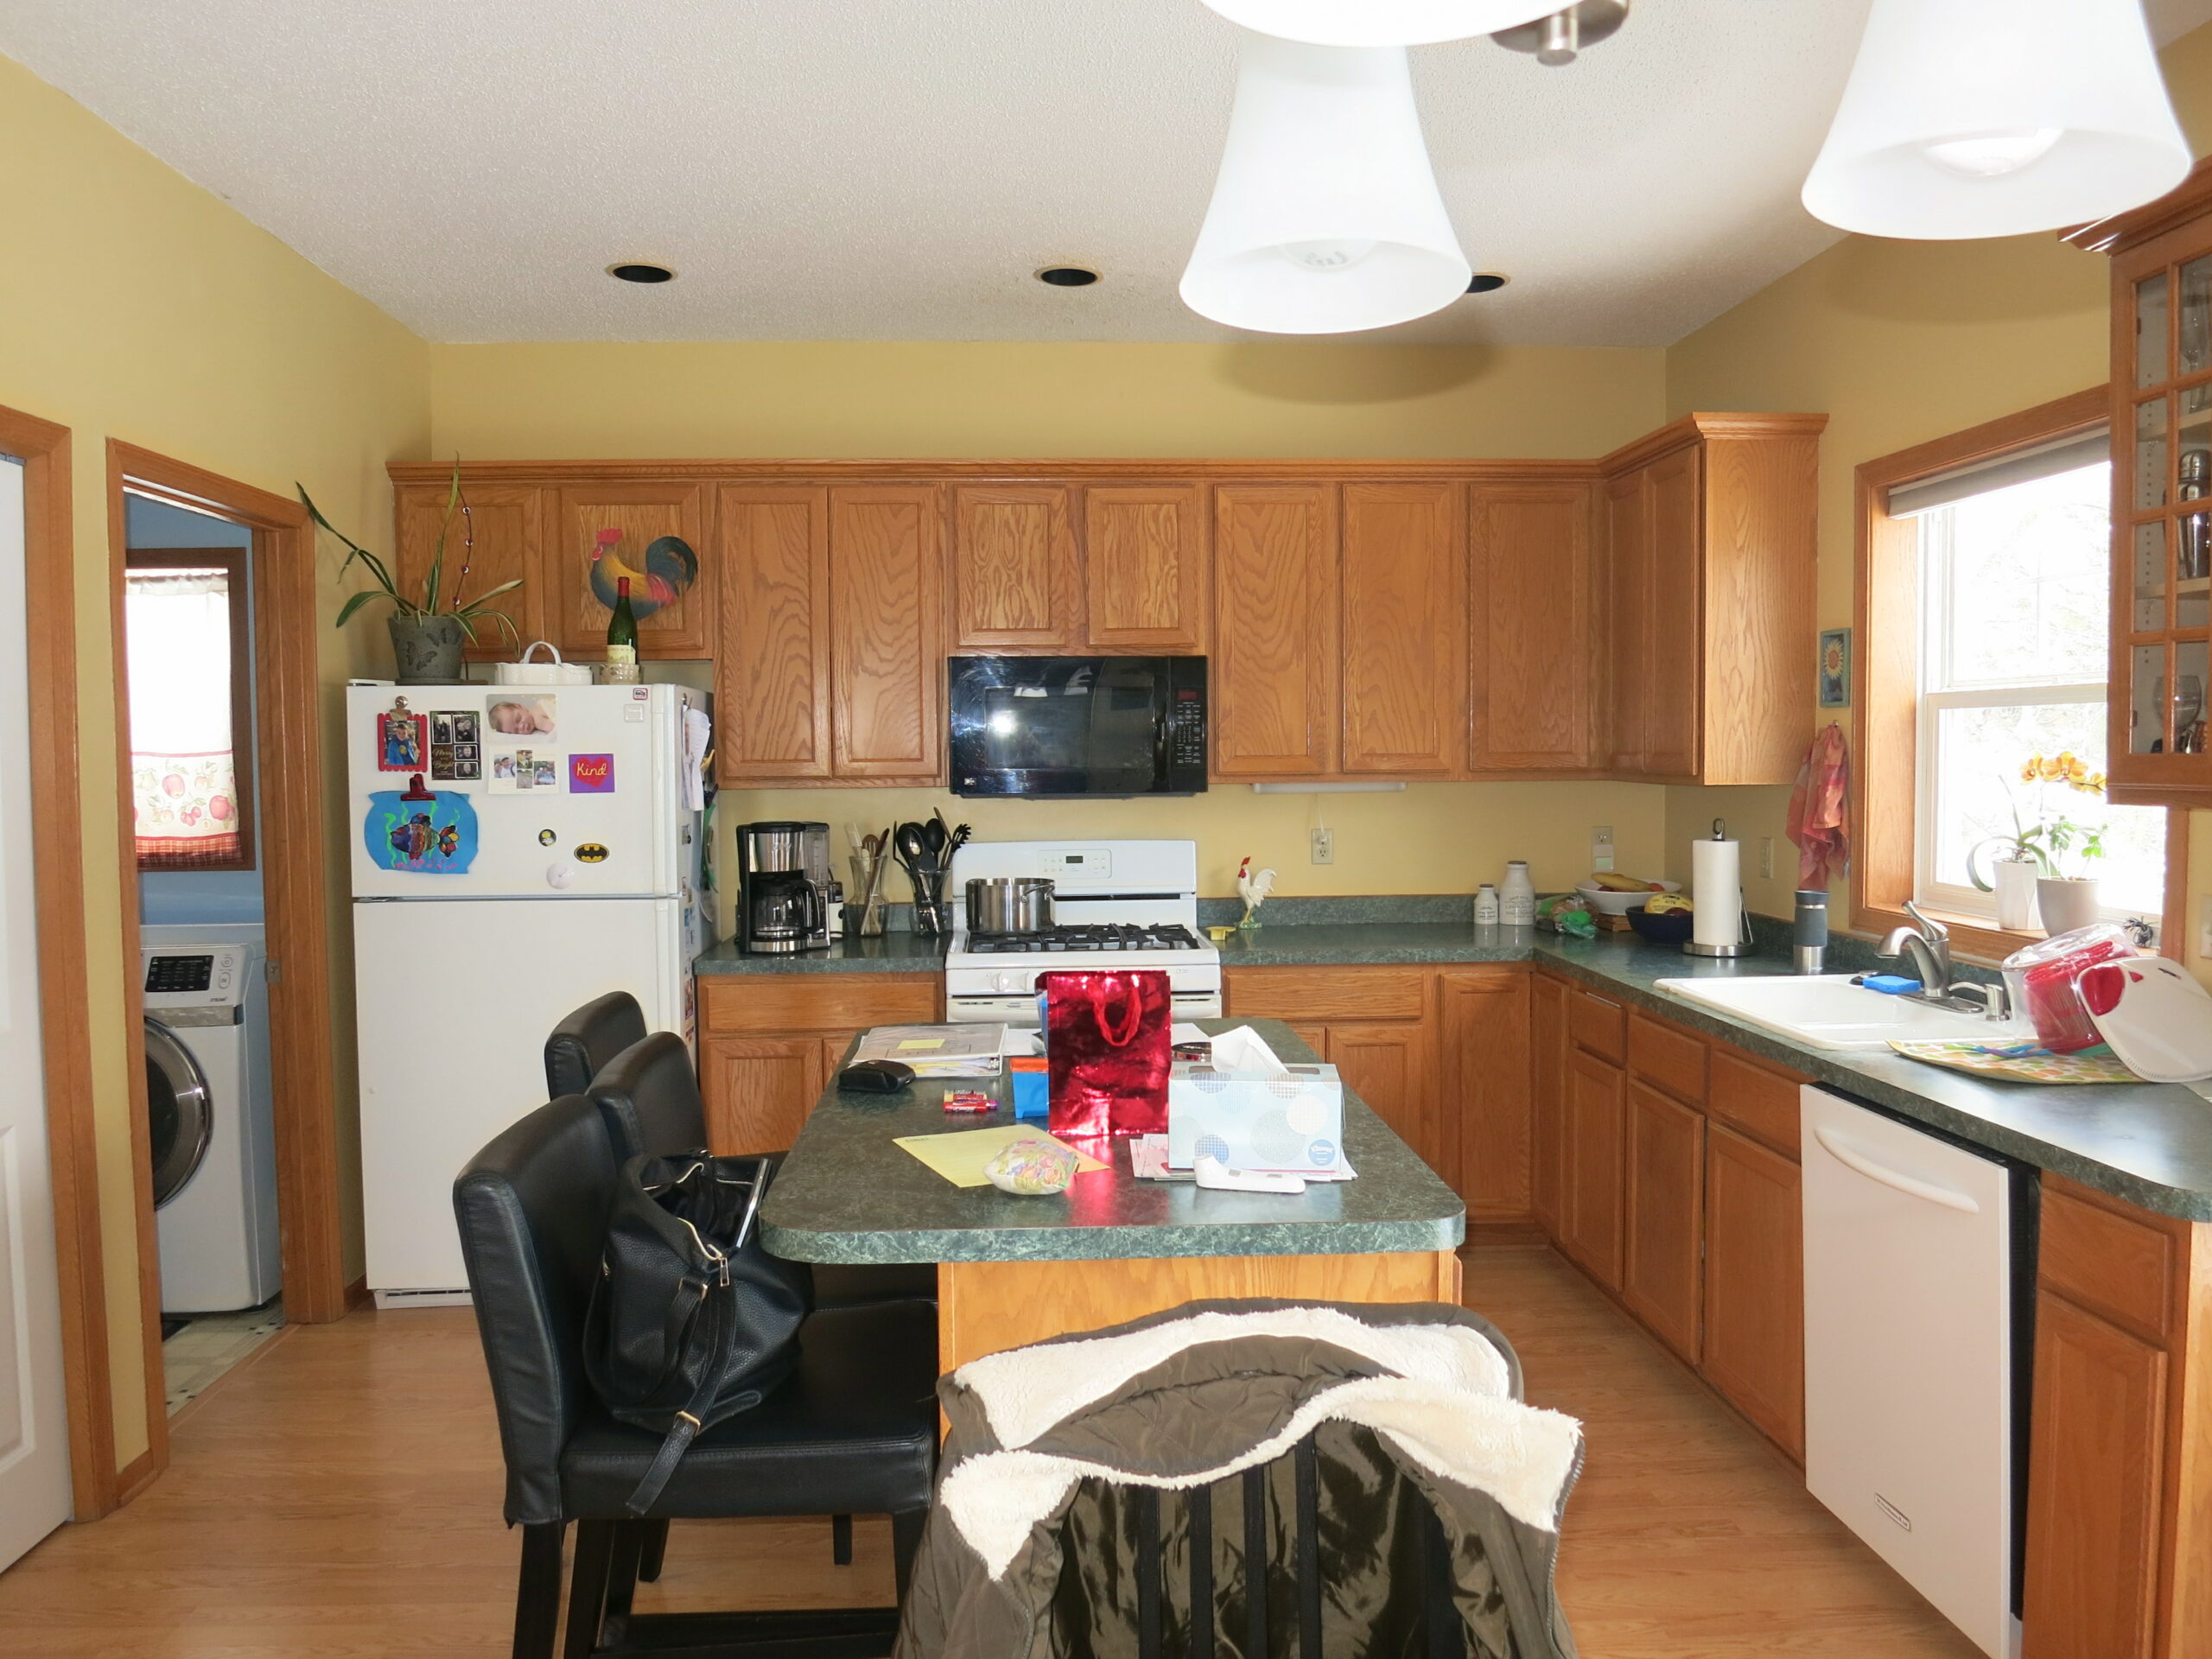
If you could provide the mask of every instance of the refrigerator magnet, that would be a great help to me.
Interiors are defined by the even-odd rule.
[[[612,793],[615,790],[614,756],[611,753],[573,753],[569,757],[569,791],[573,793]]]
[[[465,795],[411,790],[372,791],[363,824],[364,842],[372,860],[380,869],[436,876],[463,874],[471,867],[478,848],[477,817]]]
[[[452,781],[456,779],[454,746],[449,743],[440,743],[434,741],[430,746],[430,776],[435,781]],[[433,733],[437,729],[434,718]]]
[[[423,715],[408,711],[404,698],[397,699],[391,710],[377,715],[378,771],[391,772],[413,772],[424,769],[427,742],[427,721]]]
[[[504,737],[527,740],[556,736],[557,729],[557,698],[555,695],[508,691],[490,699],[485,714],[493,739]]]

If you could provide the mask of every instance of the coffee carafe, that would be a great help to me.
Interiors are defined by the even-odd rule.
[[[739,825],[735,830],[740,867],[739,938],[741,950],[753,954],[785,954],[825,947],[829,943],[830,831],[827,823],[791,821],[768,821]]]

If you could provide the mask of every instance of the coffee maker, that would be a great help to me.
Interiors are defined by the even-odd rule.
[[[829,944],[828,901],[831,873],[829,825],[820,822],[768,821],[738,825],[735,835],[740,869],[738,933],[741,950],[751,954],[785,954],[825,947]]]

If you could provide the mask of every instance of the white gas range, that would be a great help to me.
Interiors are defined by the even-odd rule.
[[[1217,1017],[1223,1013],[1220,953],[1197,927],[1197,845],[1188,841],[971,842],[955,855],[947,892],[958,919],[945,957],[947,1020],[1037,1026],[1034,980],[1040,972],[1071,969],[1156,969],[1168,973],[1177,1020]],[[965,925],[964,886],[970,878],[1041,876],[1055,882],[1056,925],[1045,932],[1027,934],[972,934]]]

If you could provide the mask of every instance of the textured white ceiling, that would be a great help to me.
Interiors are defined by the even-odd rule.
[[[433,340],[698,339],[1211,340],[1236,336],[1187,312],[1174,287],[1206,205],[1234,85],[1234,30],[1194,0],[5,0],[0,48]],[[1416,50],[1415,75],[1439,179],[1473,264],[1512,273],[1511,287],[1371,339],[1651,346],[1671,342],[1836,239],[1800,208],[1796,194],[1847,75],[1867,0],[1641,0],[1622,33],[1570,68],[1548,71],[1484,40]],[[671,264],[679,280],[655,289],[615,283],[602,268],[624,257]],[[2152,0],[2162,41],[2212,17],[2212,0]],[[1105,280],[1088,290],[1047,289],[1029,273],[1056,261],[1096,265]]]

